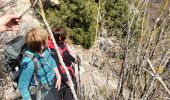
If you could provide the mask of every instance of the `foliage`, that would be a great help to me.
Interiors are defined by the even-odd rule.
[[[128,2],[133,1],[131,0],[60,0],[60,8],[47,8],[46,11],[47,17],[49,22],[52,27],[64,27],[68,29],[69,31],[69,36],[73,41],[73,43],[82,45],[86,48],[90,48],[95,40],[96,26],[96,21],[98,10],[99,3],[101,7],[100,13],[101,17],[99,21],[100,26],[99,27],[99,28],[104,27],[101,25],[105,25],[107,27],[108,33],[110,33],[118,37],[124,38],[126,34],[126,30],[125,30],[127,26],[129,17],[129,11]],[[140,33],[136,29],[135,33],[136,32]],[[136,26],[137,25],[132,26],[135,28]]]
[[[86,48],[90,48],[95,39],[95,30],[96,20],[95,18],[97,14],[97,5],[94,1],[90,1],[78,0],[77,1],[73,0],[61,0],[60,3],[61,4],[60,9],[52,8],[50,8],[46,10],[47,16],[49,22],[52,27],[65,27],[69,30],[71,31],[67,32],[69,33],[69,37],[73,40],[73,43],[82,45]],[[71,28],[72,30],[70,30]]]
[[[127,33],[124,31],[123,31],[126,26],[127,26],[128,22],[129,14],[128,16],[129,12],[128,1],[126,0],[101,0],[102,4],[101,2],[101,11],[102,19],[103,19],[102,21],[109,31],[111,31],[112,35],[118,36],[119,37]]]

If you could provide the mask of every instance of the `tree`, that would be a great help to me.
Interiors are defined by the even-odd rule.
[[[77,1],[71,0],[61,0],[60,2],[61,5],[60,10],[55,9],[51,9],[51,8],[46,10],[47,14],[48,18],[47,16],[49,22],[52,27],[66,27],[69,31],[69,36],[73,41],[73,43],[82,45],[86,48],[90,48],[92,45],[95,39],[95,25],[96,21],[95,18],[97,14],[96,9],[97,11],[97,4],[93,1],[94,2],[90,1],[78,0]]]

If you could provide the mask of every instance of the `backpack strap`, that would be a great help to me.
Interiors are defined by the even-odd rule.
[[[24,55],[25,56],[31,58],[32,62],[33,60],[34,66],[34,73],[35,75],[38,71],[38,62],[37,58],[34,58],[36,57],[30,54],[25,52]]]
[[[39,83],[37,76],[38,70],[38,61],[36,57],[28,53],[24,53],[24,56],[26,56],[32,59],[32,60],[34,64],[34,71],[33,76],[35,81],[36,89],[36,100],[41,100],[41,92],[40,87],[41,89],[40,85],[40,81]]]
[[[58,48],[63,59],[64,60],[65,60],[64,57],[64,53],[67,49],[66,45],[65,47],[64,45],[64,49],[62,49],[58,46],[60,48]]]
[[[33,58],[34,65],[35,71],[34,69],[34,74],[33,74],[35,82],[36,88],[36,100],[41,100],[41,92],[40,87],[41,89],[40,84],[40,82],[38,81],[36,73],[37,75],[38,71],[38,60],[35,58]]]
[[[66,59],[65,60],[64,53],[66,50],[71,55],[67,47],[67,45],[64,43],[64,48],[62,49],[58,46],[59,48],[58,48],[63,59],[63,61],[66,61]],[[67,66],[68,70],[71,71],[72,74],[74,78],[75,77],[76,78],[75,71],[74,72],[73,65],[71,64],[71,66]],[[60,66],[59,66],[62,73],[65,73],[65,71],[62,65],[60,64]],[[72,63],[72,62],[71,63]]]

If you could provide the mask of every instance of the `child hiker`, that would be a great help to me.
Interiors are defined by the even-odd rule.
[[[63,28],[57,28],[53,30],[53,34],[57,45],[64,62],[69,71],[73,82],[76,90],[77,86],[76,88],[77,85],[75,71],[75,69],[73,65],[73,63],[76,63],[76,60],[75,59],[70,53],[65,42],[67,35],[66,30]],[[56,62],[57,66],[59,66],[59,71],[61,75],[61,80],[62,80],[61,84],[61,88],[59,92],[60,99],[63,100],[74,100],[71,90],[69,86],[70,85],[65,71],[63,67],[59,61],[58,55],[57,54],[54,48],[54,46],[50,37],[49,38],[49,47],[53,53],[52,55]]]

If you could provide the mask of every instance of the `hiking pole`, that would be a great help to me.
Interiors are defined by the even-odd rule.
[[[81,83],[80,76],[80,68],[81,60],[79,56],[77,55],[76,54],[77,59],[78,71],[79,83],[80,84]]]
[[[78,80],[79,78],[78,86],[79,90],[78,88],[79,94],[79,96],[80,100],[81,100],[81,85],[80,72],[80,68],[81,60],[79,56],[77,54],[76,56],[77,60],[78,72]]]

